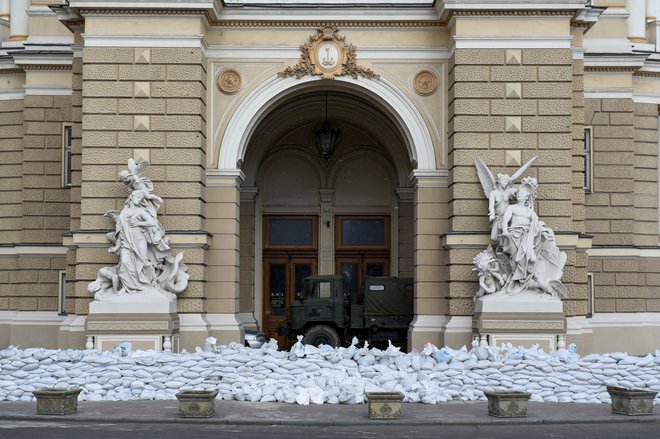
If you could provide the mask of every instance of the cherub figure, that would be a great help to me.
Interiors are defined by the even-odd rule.
[[[473,271],[476,271],[479,277],[479,289],[474,297],[475,301],[486,294],[492,294],[498,291],[506,282],[506,274],[501,272],[499,263],[491,245],[487,249],[478,254],[474,259],[474,266]]]
[[[513,175],[503,174],[498,174],[496,180],[492,173],[484,162],[478,156],[475,160],[475,163],[480,181],[485,194],[489,201],[489,220],[491,224],[491,240],[497,240],[502,231],[501,220],[502,216],[506,210],[510,203],[510,199],[515,195],[516,191],[513,186],[516,181],[531,165],[537,158],[538,158],[536,155],[526,163],[517,171]]]

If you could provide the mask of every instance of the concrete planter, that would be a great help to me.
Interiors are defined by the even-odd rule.
[[[404,398],[403,394],[399,392],[372,392],[367,393],[369,418],[375,420],[393,420],[401,418],[401,404]]]
[[[485,395],[488,401],[488,412],[489,416],[510,418],[515,417],[527,417],[528,401],[531,395],[532,394],[525,392],[503,391],[501,392],[484,392]]]
[[[219,390],[189,390],[177,393],[176,396],[179,402],[179,413],[180,417],[193,418],[204,418],[213,417],[215,414],[215,400]]]
[[[607,390],[612,400],[611,404],[613,413],[635,416],[642,415],[653,415],[653,401],[658,392],[611,386],[607,386]]]
[[[67,390],[45,389],[37,390],[32,392],[36,398],[37,402],[36,406],[38,415],[64,415],[78,412],[77,411],[77,398],[82,389],[78,388],[73,390]]]

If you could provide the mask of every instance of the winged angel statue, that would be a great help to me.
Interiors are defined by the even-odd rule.
[[[157,219],[157,212],[163,200],[153,193],[153,183],[146,177],[142,176],[143,170],[150,164],[146,160],[138,164],[132,159],[128,160],[128,169],[120,172],[119,179],[127,186],[129,194],[122,211],[109,211],[104,215],[115,220],[115,230],[106,234],[111,244],[109,251],[119,256],[119,264],[113,267],[104,267],[99,270],[97,279],[89,284],[88,290],[98,301],[151,301],[172,300],[186,288],[189,277],[182,262],[183,252],[171,257],[169,240],[165,235],[165,230]]]
[[[534,205],[538,190],[537,179],[526,176],[518,187],[514,187],[515,183],[538,157],[533,157],[511,176],[507,174],[497,174],[497,180],[483,161],[477,157],[475,161],[478,175],[486,196],[489,201],[489,219],[491,223],[491,239],[498,242],[494,251],[491,245],[474,258],[475,270],[479,276],[479,289],[475,296],[475,300],[483,295],[498,293],[518,294],[527,291],[535,291],[557,296],[565,296],[565,287],[560,281],[567,256],[556,247],[554,232],[540,220],[534,210]]]

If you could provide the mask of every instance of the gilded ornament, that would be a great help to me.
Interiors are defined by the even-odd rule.
[[[438,84],[438,80],[437,75],[433,72],[429,70],[422,70],[417,73],[414,78],[413,82],[415,90],[418,94],[423,95],[429,95],[435,92],[437,88]]]
[[[377,74],[370,69],[357,64],[357,48],[352,44],[346,44],[344,36],[337,35],[338,29],[334,27],[325,27],[318,30],[317,34],[309,37],[309,42],[300,46],[301,52],[301,59],[295,66],[290,66],[278,73],[278,77],[293,77],[299,79],[305,76],[321,76],[325,79],[333,79],[337,76],[350,76],[356,80],[359,76],[372,79],[379,78]]]
[[[223,93],[228,94],[232,94],[237,92],[241,88],[242,84],[242,78],[240,74],[237,70],[229,68],[231,69],[226,69],[221,72],[218,77],[218,87]]]

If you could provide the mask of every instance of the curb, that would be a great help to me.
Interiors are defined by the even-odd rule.
[[[374,425],[392,425],[409,426],[432,425],[461,426],[490,425],[525,425],[596,424],[647,423],[660,423],[660,416],[624,416],[613,418],[524,418],[495,418],[473,419],[409,419],[378,421],[366,418],[354,420],[336,420],[332,421],[296,419],[252,420],[213,418],[183,418],[175,417],[159,418],[131,417],[108,417],[53,415],[23,415],[1,414],[0,420],[7,421],[51,422],[74,423],[115,423],[138,424],[189,424],[255,426],[277,425],[284,426],[363,426],[367,423]]]

